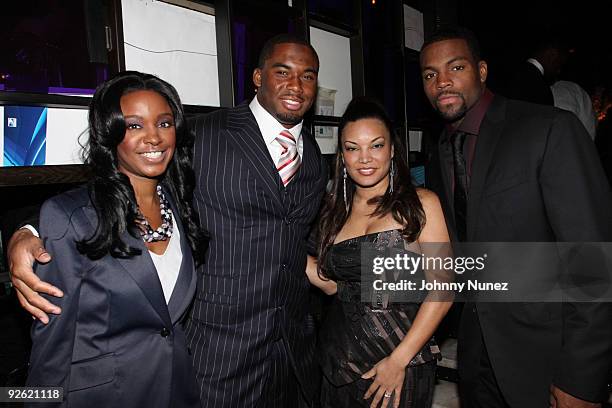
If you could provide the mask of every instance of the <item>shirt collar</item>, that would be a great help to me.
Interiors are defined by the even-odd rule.
[[[476,103],[465,115],[461,123],[456,129],[449,125],[447,127],[447,132],[449,135],[456,131],[460,131],[475,135],[479,135],[479,130],[485,115],[495,95],[488,89],[486,87],[482,95]]]
[[[533,65],[539,70],[542,75],[544,75],[544,68],[541,63],[534,58],[530,58],[526,60],[528,61],[527,62],[532,64]]]
[[[288,129],[286,128],[263,107],[259,102],[256,95],[249,105],[249,107],[253,114],[267,146],[270,145],[283,130],[289,131],[296,141],[297,144],[301,137],[301,132],[303,124],[303,120],[293,127]]]

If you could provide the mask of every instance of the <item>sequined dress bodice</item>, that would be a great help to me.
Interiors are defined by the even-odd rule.
[[[325,262],[326,274],[338,283],[338,291],[324,318],[319,332],[320,348],[319,358],[324,372],[328,379],[337,386],[349,383],[356,380],[382,359],[388,356],[401,341],[410,328],[419,308],[419,303],[405,303],[389,302],[388,299],[374,298],[367,302],[361,302],[361,253],[363,244],[370,244],[381,253],[390,248],[405,249],[404,239],[398,229],[363,235],[336,243],[331,247]],[[439,348],[432,337],[410,362],[409,366],[417,365],[440,358]]]

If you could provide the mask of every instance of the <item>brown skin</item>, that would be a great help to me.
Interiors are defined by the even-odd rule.
[[[143,185],[151,185],[156,186],[158,178],[164,173],[171,160],[175,150],[176,136],[172,111],[164,97],[153,91],[136,91],[124,95],[120,101],[121,108],[126,124],[126,130],[125,137],[117,147],[118,169],[129,177],[131,184],[136,187]],[[146,157],[144,153],[161,152],[160,157]]]
[[[25,229],[20,229],[14,233],[9,242],[7,249],[7,255],[9,262],[9,268],[11,272],[11,280],[19,301],[22,307],[35,318],[46,324],[49,321],[47,313],[60,314],[62,310],[38,294],[45,293],[57,297],[63,297],[63,292],[54,286],[40,280],[32,271],[32,266],[35,260],[42,264],[50,262],[52,258],[42,245],[42,240],[36,237],[29,231]]]
[[[275,46],[271,56],[265,61],[264,66],[255,70],[253,74],[253,81],[258,90],[258,102],[285,127],[290,128],[301,121],[304,115],[312,105],[316,94],[317,86],[318,60],[310,48],[304,45],[289,43],[283,43]],[[47,313],[59,314],[62,310],[38,294],[43,293],[58,297],[64,296],[61,290],[41,280],[33,273],[32,266],[35,260],[42,263],[51,262],[51,258],[42,245],[42,241],[23,228],[14,234],[9,242],[7,254],[12,275],[11,279],[22,307],[34,317],[45,323],[49,322]],[[142,210],[146,217],[150,213]]]
[[[482,95],[485,89],[485,84],[487,76],[487,65],[485,61],[475,61],[465,40],[459,39],[452,39],[432,43],[422,50],[420,59],[423,85],[427,97],[434,108],[447,121],[456,126],[460,124],[467,111],[472,108]]]
[[[402,389],[407,365],[431,337],[451,306],[453,301],[444,302],[438,301],[425,301],[421,305],[410,329],[404,338],[388,357],[382,359],[372,368],[363,374],[362,378],[373,380],[363,398],[371,399],[370,408],[398,408],[404,396]],[[418,189],[417,191],[427,220],[417,240],[419,244],[449,242],[449,237],[440,203],[436,195],[428,190]],[[339,234],[344,234],[345,230],[355,230],[356,226],[365,222],[368,226],[362,225],[368,233],[372,231],[381,231],[396,228],[404,228],[388,214],[381,218],[368,217],[364,215],[356,219],[351,216]],[[358,186],[352,208],[363,214],[374,211],[372,206],[366,207],[367,200],[373,197],[372,192]],[[360,210],[357,203],[359,194],[364,194],[361,201],[364,208]],[[393,404],[390,404],[390,398],[384,398],[385,392],[394,394]]]
[[[122,96],[120,100],[121,109],[126,123],[126,132],[123,140],[117,147],[118,168],[120,172],[127,175],[134,190],[139,209],[154,230],[162,224],[162,220],[159,207],[160,203],[156,191],[159,178],[164,174],[173,157],[176,143],[176,132],[172,110],[164,97],[153,91],[135,91]],[[169,240],[145,243],[148,249],[158,254],[163,254],[168,245]],[[143,154],[151,152],[162,152],[158,157],[147,157]]]
[[[349,176],[356,185],[350,216],[336,237],[336,243],[351,238],[378,231],[383,231],[405,227],[390,215],[372,216],[377,206],[369,201],[386,193],[389,183],[389,172],[394,150],[389,130],[380,119],[367,118],[349,122],[344,128],[341,136],[342,146],[342,158]],[[423,302],[419,309],[412,326],[402,341],[389,356],[381,360],[363,375],[362,379],[370,379],[371,383],[363,398],[371,399],[370,408],[398,408],[403,397],[402,390],[406,367],[432,335],[453,302]],[[434,193],[420,189],[418,193],[427,220],[418,238],[419,243],[440,243],[450,241],[439,200]],[[310,282],[327,294],[334,294],[338,290],[335,281],[321,279],[317,273],[316,260],[309,256],[306,272]],[[394,393],[393,403],[384,397],[385,393]]]
[[[599,403],[594,403],[582,400],[575,397],[567,393],[553,385],[551,385],[550,394],[550,408],[601,408],[603,404]]]
[[[346,125],[342,133],[342,157],[349,176],[360,187],[379,191],[381,195],[385,192],[389,182],[388,177],[394,150],[390,139],[390,135],[384,123],[378,119],[372,118],[367,118],[351,122]],[[385,190],[380,191],[381,187]]]
[[[174,153],[176,140],[173,114],[166,100],[154,91],[134,91],[123,96],[120,101],[122,112],[126,120],[126,134],[124,139],[117,147],[119,170],[128,176],[134,189],[137,202],[141,211],[154,229],[162,223],[159,208],[159,200],[155,191],[158,179],[165,171]],[[21,306],[35,318],[46,324],[48,320],[47,313],[59,314],[62,310],[38,294],[43,293],[58,297],[64,296],[61,290],[41,280],[33,273],[31,265],[36,261],[44,264],[52,260],[42,245],[42,241],[34,236],[27,230],[23,229],[18,231],[12,236],[8,246],[8,256],[12,279]],[[145,244],[149,250],[159,254],[163,253],[168,244],[168,240]],[[140,154],[147,151],[164,151],[159,160],[145,158]]]
[[[305,114],[311,107],[317,92],[317,86],[318,60],[310,48],[304,45],[289,43],[282,43],[275,46],[269,58],[265,60],[263,67],[255,69],[253,73],[253,81],[257,89],[257,98],[259,103],[286,128],[291,128],[300,122]]]
[[[429,45],[421,51],[420,60],[423,84],[425,93],[433,107],[447,121],[451,123],[454,127],[458,127],[465,115],[476,103],[482,95],[486,87],[487,65],[485,61],[476,61],[464,39],[450,39],[436,42]],[[551,408],[595,408],[602,405],[581,400],[574,397],[551,384],[550,393]]]

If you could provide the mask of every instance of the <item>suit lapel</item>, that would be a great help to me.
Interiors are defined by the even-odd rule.
[[[275,202],[279,209],[282,209],[281,186],[281,181],[275,163],[273,163],[268,149],[255,119],[247,103],[246,102],[233,109],[229,109],[227,117],[227,127],[231,132],[232,142],[237,149],[242,152],[245,161],[250,167],[252,172],[263,184],[264,188],[269,195],[273,197]]]
[[[135,282],[139,286],[143,293],[166,326],[171,327],[171,322],[160,281],[157,275],[155,267],[142,240],[132,237],[128,232],[124,232],[120,238],[129,246],[140,249],[142,251],[141,255],[127,259],[115,258],[110,259],[115,260]],[[97,225],[97,217],[93,207],[89,206],[84,209],[86,214],[93,226]]]
[[[182,260],[176,283],[167,306],[173,325],[177,322],[185,312],[193,299],[196,289],[197,276],[195,272],[195,268],[191,249],[188,243],[188,238],[182,223],[181,224],[179,213],[172,196],[164,189],[167,198],[174,215],[175,225],[179,232],[181,237],[180,241],[182,256]]]
[[[471,178],[468,196],[467,211],[467,236],[468,240],[473,240],[478,215],[486,179],[498,142],[503,130],[503,121],[505,116],[506,102],[503,97],[496,96],[493,100],[482,122],[477,139],[471,173]]]

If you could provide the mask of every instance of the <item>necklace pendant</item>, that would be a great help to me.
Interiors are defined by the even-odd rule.
[[[143,241],[148,243],[168,240],[172,235],[173,229],[172,212],[160,185],[157,185],[156,192],[160,201],[160,213],[162,221],[160,227],[155,230],[154,231],[148,221],[140,211],[136,220],[140,225],[141,237]]]

